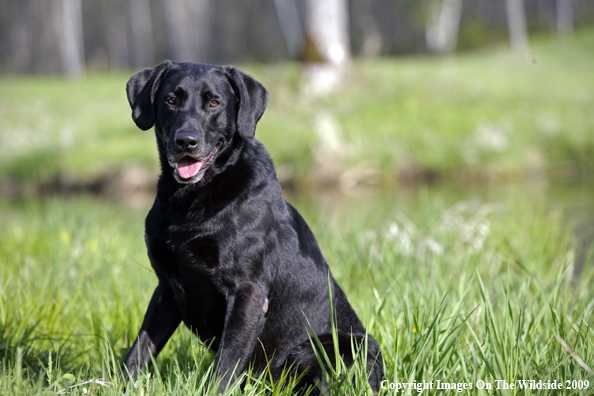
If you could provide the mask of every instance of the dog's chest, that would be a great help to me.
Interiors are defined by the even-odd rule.
[[[183,243],[177,243],[182,239],[175,239],[176,242],[157,236],[147,236],[147,248],[151,263],[160,281],[168,284],[173,292],[176,303],[185,324],[197,332],[201,338],[206,339],[219,336],[224,324],[224,315],[226,311],[225,284],[218,266],[219,260],[219,243],[216,238],[208,237],[196,237]]]
[[[147,247],[151,263],[159,276],[159,271],[167,276],[184,273],[195,273],[204,276],[215,276],[216,271],[220,266],[226,251],[228,250],[228,245],[220,235],[186,232],[177,232],[164,235],[160,235],[155,237],[147,236]]]

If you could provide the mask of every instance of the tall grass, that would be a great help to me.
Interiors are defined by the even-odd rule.
[[[396,193],[380,202],[363,199],[363,205],[356,210],[322,211],[318,205],[296,203],[313,227],[334,274],[369,331],[381,345],[388,383],[433,383],[434,390],[425,390],[426,394],[436,393],[436,383],[473,384],[475,388],[462,390],[461,394],[550,394],[546,391],[492,390],[488,392],[476,390],[477,380],[497,386],[497,381],[538,380],[546,381],[589,380],[591,393],[594,386],[593,277],[592,255],[588,257],[579,277],[574,276],[575,250],[559,213],[526,198],[525,189],[504,199],[456,200],[444,193],[424,192],[412,203]],[[124,393],[124,383],[116,373],[139,328],[156,280],[146,257],[142,236],[143,211],[131,211],[112,202],[83,198],[5,205],[0,213],[4,227],[0,231],[0,395],[60,393],[114,395]],[[138,395],[213,394],[206,383],[214,356],[188,330],[180,327],[156,360],[150,374],[125,387],[125,393]],[[240,395],[290,395],[294,384],[271,383],[265,373],[247,373],[246,388],[233,390]],[[364,364],[359,361],[350,371],[343,367],[329,378],[349,378],[330,389],[333,395],[353,381],[366,393]],[[563,390],[563,394],[585,394],[583,390]],[[392,394],[394,390],[382,390],[380,394]]]

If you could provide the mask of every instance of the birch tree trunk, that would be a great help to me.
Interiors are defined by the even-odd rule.
[[[83,73],[84,63],[84,50],[82,26],[82,9],[81,0],[54,0],[54,13],[63,74],[70,78],[80,77]]]
[[[155,64],[152,23],[150,9],[150,5],[148,0],[130,0],[131,30],[132,41],[133,67],[146,67]]]
[[[345,84],[345,80],[349,77],[351,65],[350,41],[348,31],[348,9],[346,0],[307,0],[306,7],[306,35],[304,55],[304,59],[307,63],[304,72],[302,89],[304,94],[308,99],[314,96],[325,96],[335,91]],[[335,184],[339,179],[343,169],[341,165],[347,150],[342,135],[339,123],[330,111],[324,110],[322,106],[318,106],[315,127],[318,136],[318,140],[313,150],[316,163],[316,172],[312,176],[312,180],[324,184]]]
[[[529,48],[523,0],[506,0],[506,9],[507,13],[511,47],[514,54],[519,60],[527,60],[529,57]]]
[[[430,2],[429,9],[428,23],[426,30],[426,42],[428,50],[433,53],[441,55],[448,55],[453,53],[456,49],[462,9],[462,0],[434,0]]]
[[[305,87],[309,92],[319,95],[325,95],[339,88],[347,77],[351,63],[351,57],[348,27],[348,9],[346,0],[307,0],[306,17],[306,37],[304,58],[308,63],[305,73]]]

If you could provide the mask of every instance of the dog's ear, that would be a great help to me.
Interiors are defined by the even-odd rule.
[[[246,139],[250,139],[254,138],[255,134],[256,125],[263,114],[267,104],[268,97],[268,93],[264,86],[250,76],[231,66],[228,66],[223,68],[239,102],[239,108],[237,118],[237,127],[239,135]]]
[[[128,100],[132,109],[132,117],[137,126],[143,130],[148,130],[154,125],[155,115],[154,101],[156,92],[166,72],[172,67],[173,63],[169,61],[166,61],[155,67],[146,69],[132,76],[126,86]]]

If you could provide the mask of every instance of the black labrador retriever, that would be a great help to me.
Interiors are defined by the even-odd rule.
[[[334,355],[328,285],[330,285],[339,349],[347,366],[353,363],[352,346],[367,346],[367,367],[370,386],[377,393],[383,373],[381,352],[377,343],[366,331],[343,292],[329,272],[329,268],[309,227],[297,211],[283,199],[271,158],[261,143],[254,139],[256,125],[266,108],[268,93],[259,82],[234,67],[221,67],[195,63],[166,62],[137,73],[127,83],[127,93],[134,121],[140,129],[147,130],[154,126],[162,170],[154,203],[146,219],[145,237],[149,258],[159,282],[150,302],[139,334],[125,359],[124,368],[133,378],[157,356],[181,321],[216,351],[214,379],[224,392],[251,363],[258,370],[268,369],[276,380],[284,369],[291,369],[294,374],[303,374],[303,386],[318,384],[311,394],[317,394],[328,386],[310,340],[314,331],[333,363]]]

